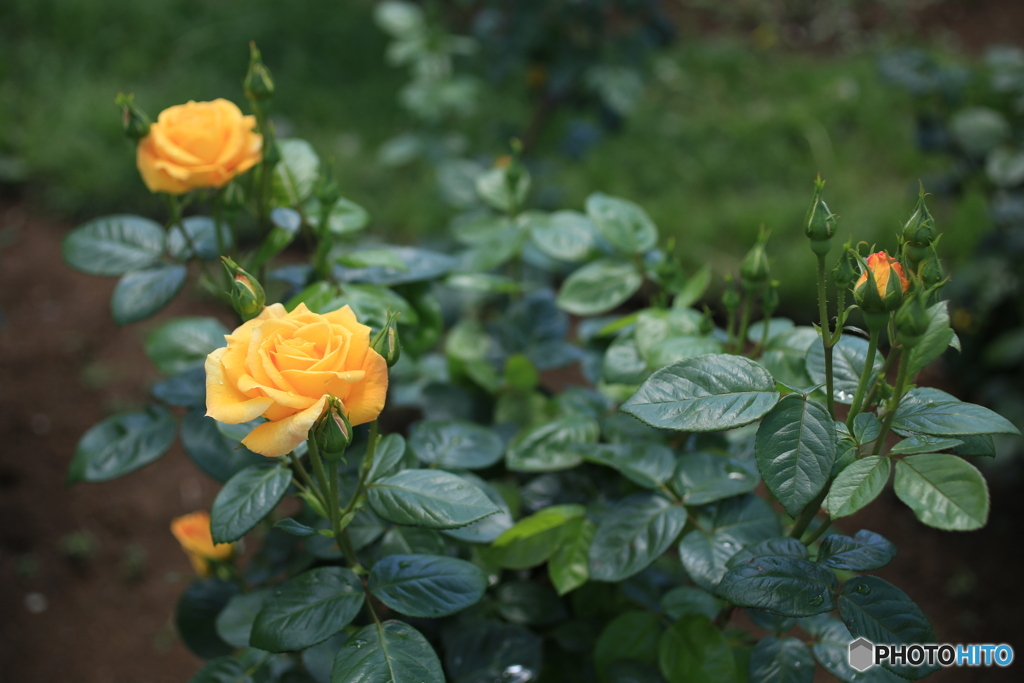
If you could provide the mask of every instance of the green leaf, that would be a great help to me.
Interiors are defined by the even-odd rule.
[[[331,208],[327,219],[327,223],[330,233],[336,236],[341,236],[357,232],[363,229],[368,225],[370,217],[365,208],[350,200],[340,197]],[[309,223],[313,228],[319,228],[321,209],[320,201],[312,197],[307,203],[305,212]]]
[[[298,233],[302,223],[302,216],[293,208],[277,207],[270,212],[270,221],[273,226],[263,241],[255,255],[251,259],[247,267],[250,271],[257,269],[280,252],[292,242]]]
[[[680,496],[686,505],[703,505],[722,499],[743,494],[753,490],[760,481],[755,471],[745,466],[740,460],[711,452],[685,453],[678,458],[674,475],[670,483],[671,489]]]
[[[872,413],[861,413],[855,417],[853,428],[853,436],[858,445],[862,445],[870,443],[876,440],[881,432],[881,421]]]
[[[676,339],[689,337],[699,339],[702,315],[691,309],[673,309],[668,310],[660,309],[647,309],[636,314],[635,341],[642,357],[650,364],[654,359],[654,349],[659,345]]]
[[[991,434],[984,434],[982,435],[959,435],[958,440],[962,442],[952,447],[953,452],[958,455],[965,456],[996,457],[995,443]]]
[[[833,568],[859,572],[878,569],[886,565],[894,559],[898,551],[895,545],[880,535],[867,530],[860,530],[852,537],[836,534],[829,535],[824,538],[818,553],[817,562]]]
[[[242,537],[274,509],[285,493],[291,481],[291,470],[274,462],[247,467],[236,474],[228,481],[215,498],[211,512],[211,533],[215,543],[233,542]]]
[[[688,615],[681,618],[661,636],[659,644],[659,668],[668,683],[690,683],[694,681],[705,681],[719,683],[731,683],[740,680],[732,650],[722,632],[704,615]]]
[[[308,537],[313,536],[325,530],[319,530],[301,523],[292,518],[285,518],[274,523],[274,527],[281,529],[291,535],[299,537]]]
[[[796,517],[827,483],[836,457],[836,434],[835,423],[823,406],[800,395],[791,394],[782,398],[760,423],[755,440],[755,458],[765,484],[792,517]]]
[[[841,471],[833,482],[823,506],[829,513],[832,519],[851,515],[873,501],[883,490],[888,480],[891,468],[889,458],[882,456],[868,456],[854,462]]]
[[[840,617],[854,636],[865,637],[874,644],[901,645],[935,643],[935,635],[930,625],[918,606],[903,592],[888,582],[873,576],[857,576],[845,583],[839,593],[838,604]],[[882,663],[885,668],[905,678],[919,679],[939,669],[939,665],[903,666]]]
[[[796,617],[808,616],[833,610],[836,605],[833,593],[837,586],[835,574],[830,570],[805,559],[789,556],[765,556],[751,559],[731,569],[726,573],[718,587],[717,595],[739,606],[764,609],[780,615]]]
[[[109,481],[139,469],[155,461],[170,449],[175,437],[176,426],[172,414],[160,406],[150,406],[143,412],[121,414],[105,419],[88,430],[78,443],[68,473],[68,485],[81,481],[92,482]]]
[[[687,279],[685,284],[676,294],[673,299],[672,304],[673,308],[689,308],[698,302],[703,296],[710,285],[712,274],[711,268],[707,265],[703,265]]]
[[[399,434],[393,433],[385,436],[379,441],[375,449],[373,461],[370,466],[366,479],[368,484],[372,483],[394,470],[401,463],[406,451],[406,440]]]
[[[114,290],[111,301],[111,309],[114,320],[119,325],[124,325],[150,317],[165,307],[180,291],[187,278],[187,268],[180,264],[162,264],[130,272],[121,277]]]
[[[152,331],[146,339],[145,350],[147,355],[162,374],[173,375],[198,367],[202,367],[207,355],[214,350],[225,345],[225,335],[230,333],[219,321],[210,317],[183,317],[168,321]]]
[[[802,326],[786,330],[770,338],[763,351],[760,362],[778,382],[801,388],[809,388],[815,384],[808,374],[806,360],[810,348],[819,338],[815,328]]]
[[[244,648],[248,647],[253,624],[265,601],[271,593],[271,589],[264,588],[250,592],[239,594],[231,598],[224,608],[217,616],[215,621],[217,634],[227,643],[233,647]]]
[[[248,675],[246,666],[240,660],[230,657],[221,657],[208,662],[188,683],[252,683],[252,678]]]
[[[358,613],[364,602],[363,583],[352,571],[341,567],[318,567],[293,577],[281,584],[265,602],[253,624],[250,640],[253,647],[272,652],[285,652],[301,650],[321,642],[347,626]]]
[[[236,583],[213,579],[194,581],[179,598],[175,614],[175,625],[177,632],[189,650],[206,660],[231,654],[232,647],[221,639],[217,632],[216,618],[229,602],[240,590]]]
[[[473,474],[465,473],[463,478],[476,486],[499,508],[499,512],[485,517],[462,528],[441,530],[443,535],[470,543],[489,543],[495,540],[503,533],[513,526],[512,514],[508,504],[497,490],[486,482]]]
[[[597,444],[590,450],[584,453],[584,458],[588,461],[612,467],[632,482],[646,488],[655,489],[669,481],[675,471],[676,459],[671,449],[665,445],[649,442],[636,441],[628,443]]]
[[[617,250],[626,255],[643,254],[657,245],[658,231],[654,223],[640,206],[631,201],[609,196],[598,192],[590,195],[586,201],[586,211],[599,234]]]
[[[567,530],[570,523],[583,517],[585,510],[581,505],[558,505],[545,508],[530,516],[519,521],[501,535],[492,543],[489,555],[490,559],[501,567],[511,569],[526,569],[540,565],[553,556],[567,537]]]
[[[761,498],[752,494],[723,500],[697,509],[694,513],[696,528],[685,535],[679,545],[680,558],[687,573],[700,587],[713,592],[726,572],[726,563],[743,548],[780,535],[781,529],[775,511]]]
[[[695,432],[718,431],[746,425],[762,417],[774,406],[779,397],[774,381],[768,372],[758,364],[746,358],[724,354],[709,354],[676,363],[655,372],[620,409],[655,427]]]
[[[927,312],[928,318],[928,327],[916,346],[912,348],[909,358],[910,377],[914,375],[940,357],[952,343],[955,335],[951,327],[947,308],[948,302],[940,301],[929,308]]]
[[[168,405],[191,408],[205,408],[206,399],[205,372],[203,368],[196,367],[160,381],[153,385],[150,392],[154,398]]]
[[[551,581],[560,596],[565,594],[583,585],[589,579],[589,553],[597,525],[585,518],[578,518],[571,521],[565,528],[565,536],[561,545],[550,559],[548,568]]]
[[[506,454],[506,463],[509,470],[523,472],[541,472],[561,470],[574,467],[582,462],[584,453],[589,449],[580,445],[596,442],[599,436],[599,424],[592,418],[577,414],[570,414],[523,431],[511,443]]]
[[[160,259],[164,251],[165,237],[163,228],[156,222],[139,216],[127,215],[112,215],[91,220],[69,233],[64,239],[62,245],[62,254],[66,263],[73,268],[86,274],[104,276],[117,276],[152,265]]]
[[[454,614],[478,602],[484,594],[488,584],[486,575],[480,568],[466,561],[450,557],[417,554],[407,555],[390,555],[377,562],[370,571],[368,587],[372,594],[390,608],[404,615],[427,618],[437,618]]]
[[[937,436],[949,436],[987,434],[1009,434],[1020,435],[1019,431],[1012,423],[993,411],[978,405],[957,401],[949,401],[937,402],[926,401],[911,403],[901,403],[897,409],[892,425],[893,430],[921,433]]]
[[[391,265],[367,265],[363,267],[344,267],[339,265],[334,268],[335,276],[343,283],[361,283],[386,286],[393,286],[438,279],[450,272],[456,265],[455,259],[448,255],[424,249],[413,247],[387,245],[372,248],[376,258],[382,258],[385,251],[388,255],[386,260]],[[351,259],[359,258],[360,248],[347,253]]]
[[[454,420],[425,420],[416,424],[409,433],[409,445],[420,461],[428,465],[449,469],[477,469],[489,467],[499,461],[504,453],[504,443],[498,434],[487,428],[468,421]]]
[[[657,615],[647,611],[629,611],[618,615],[605,626],[594,645],[593,654],[598,676],[601,680],[608,680],[608,668],[613,662],[626,660],[654,664],[658,661],[658,642],[663,630]]]
[[[686,359],[708,354],[719,353],[723,351],[722,343],[713,337],[707,336],[686,336],[664,339],[651,346],[646,356],[648,368],[658,369]]]
[[[939,529],[966,531],[983,527],[987,523],[989,511],[989,492],[984,477],[975,467],[958,456],[947,454],[921,454],[909,456],[897,461],[894,488],[898,497],[912,509],[919,520],[928,525]]]
[[[675,540],[686,523],[687,513],[682,506],[674,504],[663,496],[652,493],[639,493],[618,502],[601,521],[598,527],[590,549],[590,574],[593,579],[599,581],[620,581],[641,571],[663,554]]]
[[[932,453],[954,448],[964,443],[964,441],[954,438],[933,437],[924,435],[913,435],[899,442],[890,449],[889,456],[902,455],[910,455],[924,453]]]
[[[508,168],[492,168],[477,176],[475,183],[477,192],[484,201],[498,211],[509,212],[521,207],[525,200],[530,188],[530,175],[522,169],[514,185],[509,182]]]
[[[495,594],[499,614],[509,622],[524,625],[544,625],[566,619],[568,615],[565,607],[551,587],[531,580],[512,580],[501,584]]]
[[[860,337],[849,335],[843,335],[833,349],[833,394],[835,401],[848,405],[852,404],[867,357],[868,341]],[[814,383],[819,384],[826,383],[823,345],[819,340],[810,346],[806,361],[808,374]],[[883,363],[881,356],[876,354],[873,366],[873,376],[881,371]]]
[[[789,537],[770,538],[745,547],[730,558],[726,563],[726,568],[731,569],[759,558],[769,556],[789,556],[807,560],[809,555],[807,547],[797,539]]]
[[[220,254],[213,218],[206,216],[190,216],[183,219],[180,224],[173,225],[169,230],[167,237],[167,249],[171,256],[177,260],[182,262],[195,257],[208,261],[219,259]],[[229,225],[223,222],[220,225],[221,239],[225,248],[225,254],[230,253],[233,245],[232,233]]]
[[[392,555],[446,555],[448,551],[445,540],[441,533],[435,530],[416,527],[392,526],[384,535],[377,549],[377,557],[382,558]]]
[[[491,683],[502,680],[506,671],[515,666],[533,672],[541,671],[543,639],[523,627],[491,620],[479,620],[473,619],[446,627],[442,635],[447,671],[451,681],[462,683]]]
[[[531,220],[529,224],[530,236],[535,246],[544,254],[554,259],[567,262],[580,262],[596,247],[594,227],[586,216],[576,211],[559,211],[537,219]]]
[[[619,335],[607,349],[602,360],[601,373],[604,381],[617,384],[634,385],[640,384],[649,374],[647,363],[640,355],[634,335],[632,332]]]
[[[814,678],[815,661],[811,651],[800,639],[790,637],[781,639],[774,636],[769,636],[761,639],[752,651],[749,664],[749,677],[758,683],[811,683]]]
[[[411,469],[381,478],[368,486],[368,500],[374,511],[383,519],[399,524],[439,529],[454,529],[471,523],[500,511],[499,507],[492,502],[483,491],[458,476],[441,471]]]
[[[724,606],[723,602],[710,593],[700,588],[692,586],[679,586],[670,590],[661,598],[660,605],[661,609],[668,618],[674,621],[685,615],[692,615],[699,614],[704,615],[713,620]]]
[[[578,316],[589,316],[598,315],[612,310],[624,303],[639,290],[643,282],[643,275],[634,263],[609,259],[598,259],[576,270],[564,281],[556,299],[559,308]]]
[[[849,665],[849,643],[855,639],[843,623],[830,615],[822,614],[800,620],[801,627],[816,638],[812,648],[815,657],[826,670],[844,683],[900,683],[904,680],[881,666],[872,667],[863,672],[858,672]]]
[[[180,433],[182,444],[190,459],[207,474],[219,482],[226,482],[245,467],[266,462],[266,457],[252,452],[241,446],[237,440],[230,439],[223,433],[214,419],[204,415],[204,408],[197,408],[189,411],[183,418]]]
[[[346,642],[336,656],[331,678],[332,683],[446,683],[437,655],[431,646],[417,630],[402,622],[389,620],[363,627]]]
[[[282,160],[274,167],[272,196],[276,205],[298,207],[313,194],[319,175],[320,160],[310,143],[300,139],[278,139],[277,143]]]

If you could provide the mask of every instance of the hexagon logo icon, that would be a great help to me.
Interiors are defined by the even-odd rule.
[[[849,663],[852,668],[860,672],[862,672],[874,665],[874,647],[872,643],[863,637],[854,640],[849,645]]]

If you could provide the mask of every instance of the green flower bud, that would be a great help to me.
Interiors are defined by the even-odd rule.
[[[762,309],[766,318],[770,318],[778,307],[780,303],[778,291],[779,281],[771,281],[768,286],[762,294],[761,303]]]
[[[244,91],[247,98],[255,102],[261,102],[269,99],[273,96],[275,87],[269,71],[262,61],[260,53],[254,42],[250,42],[250,59],[249,68],[243,83]]]
[[[329,396],[323,413],[314,425],[311,431],[321,455],[329,462],[335,462],[341,459],[352,440],[352,426],[344,411],[344,407],[341,401],[333,396]]]
[[[134,103],[134,94],[126,95],[122,93],[116,97],[115,103],[122,108],[122,125],[126,136],[133,141],[137,142],[148,135],[151,124],[150,118],[139,108]]]
[[[823,256],[827,254],[831,247],[831,239],[834,235],[836,230],[836,223],[835,218],[822,198],[822,192],[825,183],[820,177],[816,180],[814,195],[811,206],[806,215],[804,226],[805,234],[811,241],[811,248],[815,253]]]
[[[928,329],[929,322],[928,309],[925,299],[924,292],[916,289],[906,297],[895,316],[895,323],[899,341],[905,347],[909,348],[916,346]]]
[[[768,233],[762,230],[756,243],[747,254],[741,264],[741,280],[743,287],[749,291],[758,290],[768,282],[770,271],[769,263],[765,247],[768,237]]]
[[[387,363],[388,367],[391,367],[399,360],[401,348],[396,327],[398,314],[389,310],[387,321],[380,331],[375,335],[371,341],[371,348],[384,358]]]
[[[326,162],[322,169],[317,188],[317,198],[323,211],[329,213],[331,209],[341,196],[341,191],[336,181],[333,176],[333,157]]]
[[[919,266],[918,271],[920,277],[924,285],[929,289],[940,285],[945,281],[946,276],[936,249],[937,239],[930,247],[928,255]]]
[[[726,310],[731,315],[740,307],[740,295],[735,286],[732,276],[728,274],[725,276],[726,284],[726,288],[722,296],[722,303]]]
[[[851,286],[859,278],[861,271],[859,258],[856,252],[852,250],[849,242],[843,246],[843,252],[832,271],[832,278],[838,288],[845,289]]]
[[[918,202],[913,213],[904,226],[902,236],[904,241],[915,253],[908,253],[912,264],[916,266],[918,261],[923,259],[924,255],[917,256],[917,249],[922,249],[931,245],[938,235],[933,218],[925,202],[926,193],[921,186]]]
[[[233,278],[232,287],[230,295],[233,308],[244,320],[248,320],[256,316],[263,310],[266,300],[264,289],[256,278],[240,267],[229,257],[222,256],[222,262],[229,275]]]

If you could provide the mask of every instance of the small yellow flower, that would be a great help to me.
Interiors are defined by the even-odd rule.
[[[234,543],[213,544],[210,526],[210,515],[205,511],[198,511],[174,519],[171,523],[171,532],[179,542],[189,558],[197,574],[204,577],[210,575],[209,560],[224,561],[230,559],[234,551]]]

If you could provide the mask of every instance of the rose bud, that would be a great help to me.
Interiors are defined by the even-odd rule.
[[[210,561],[224,562],[232,557],[234,550],[234,543],[213,544],[210,526],[210,515],[204,511],[199,511],[173,519],[171,523],[171,531],[186,553],[196,572],[200,576],[205,577],[211,574]]]
[[[829,210],[822,197],[824,182],[820,177],[816,180],[814,195],[811,206],[807,213],[804,226],[805,234],[811,241],[811,248],[814,253],[823,256],[827,254],[831,247],[831,238],[835,235],[836,225],[835,217]]]
[[[929,323],[928,311],[923,292],[916,289],[906,297],[895,316],[895,323],[899,341],[905,347],[909,348],[916,346],[928,329]]]
[[[122,108],[122,121],[123,129],[127,137],[136,142],[146,137],[149,133],[151,125],[151,121],[147,115],[139,108],[134,103],[134,94],[126,95],[122,93],[117,96],[115,103]]]
[[[722,303],[729,315],[731,315],[740,307],[740,296],[735,286],[732,275],[728,274],[725,276],[726,284],[726,288],[722,296]]]
[[[766,318],[770,318],[779,305],[780,301],[778,293],[779,281],[771,281],[763,293],[761,300],[762,309]]]
[[[268,100],[273,96],[275,87],[269,71],[262,61],[261,55],[254,42],[250,42],[250,62],[248,71],[243,83],[244,91],[247,98],[256,102]]]
[[[352,439],[352,425],[344,413],[344,408],[340,400],[330,395],[327,400],[324,412],[314,425],[311,431],[311,435],[315,440],[321,454],[327,461],[332,462],[340,460],[343,456]]]
[[[762,229],[757,242],[746,255],[741,265],[741,282],[746,290],[753,291],[760,289],[768,282],[770,272],[769,263],[765,248],[769,234]]]
[[[223,256],[222,262],[226,270],[233,278],[231,293],[232,306],[245,322],[258,315],[263,310],[266,300],[265,291],[257,279],[249,273],[241,268],[229,257]]]
[[[884,250],[867,256],[866,267],[854,287],[854,293],[858,306],[869,316],[885,314],[899,308],[909,284],[900,263],[891,257]]]
[[[392,367],[399,360],[401,349],[396,328],[398,313],[389,311],[387,320],[384,327],[375,335],[371,342],[371,347],[386,360],[388,367]]]
[[[928,257],[928,247],[932,245],[938,235],[933,218],[925,203],[925,193],[922,187],[919,193],[919,198],[913,214],[903,227],[902,238],[904,244],[903,253],[909,265],[916,270],[921,262]]]
[[[837,262],[832,272],[832,276],[836,286],[842,289],[848,288],[857,280],[860,273],[861,273],[859,256],[852,249],[849,242],[843,246],[843,253]]]

